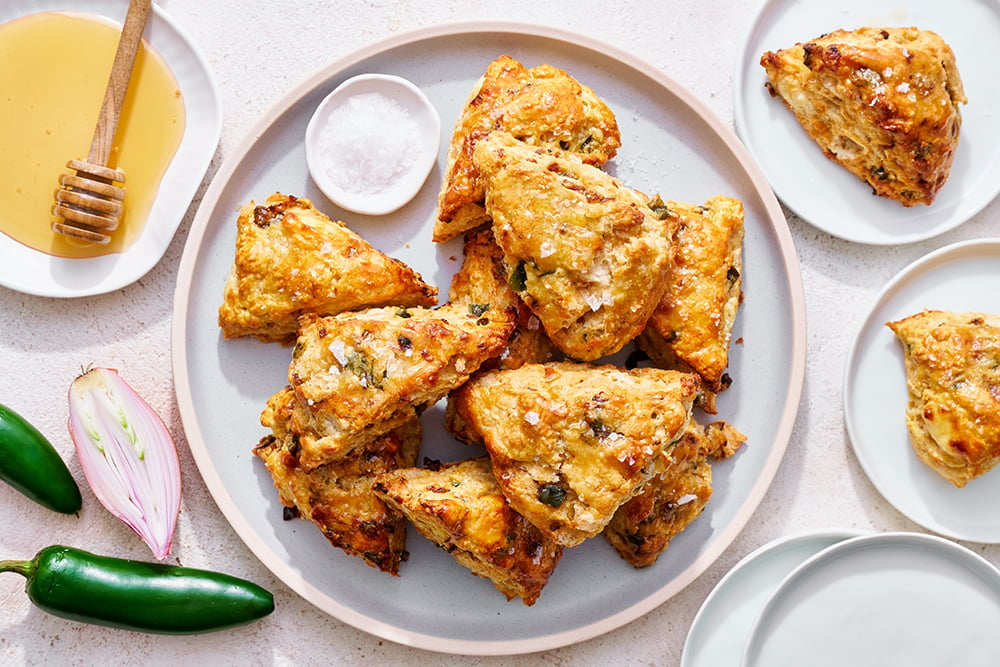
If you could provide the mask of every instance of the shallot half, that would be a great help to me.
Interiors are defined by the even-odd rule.
[[[108,510],[136,532],[148,545],[157,559],[163,560],[169,553],[178,516],[181,490],[180,470],[176,448],[168,429],[156,413],[114,369],[92,368],[76,378],[69,388],[69,430],[86,478],[96,497]]]

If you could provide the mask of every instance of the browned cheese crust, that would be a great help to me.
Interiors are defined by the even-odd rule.
[[[714,422],[703,427],[691,419],[681,439],[673,448],[672,456],[662,456],[657,463],[655,475],[643,485],[641,491],[621,506],[602,533],[623,559],[637,568],[651,566],[667,548],[673,538],[681,532],[702,513],[712,494],[712,472],[709,458],[724,458],[733,454],[747,438],[726,422]]]
[[[511,508],[501,492],[491,470],[489,458],[484,457],[443,465],[429,469],[407,468],[379,475],[373,486],[375,493],[408,518],[421,534],[450,553],[456,561],[477,575],[489,579],[508,600],[519,597],[525,605],[534,605],[562,555],[563,547],[550,540]]]
[[[744,233],[744,210],[741,200],[716,195],[700,206],[675,202],[662,204],[667,216],[679,217],[680,223],[674,239],[674,259],[665,294],[636,343],[658,366],[698,373],[708,389],[715,393],[725,388],[724,375],[729,362],[729,349],[732,331],[742,297],[742,248]]]
[[[993,468],[1000,460],[1000,316],[975,312],[958,313],[938,310],[926,310],[900,320],[886,323],[902,343],[909,400],[906,412],[906,422],[912,444],[919,459],[959,488]]]
[[[769,79],[768,88],[793,112],[807,133],[817,142],[826,155],[870,185],[874,193],[909,206],[932,203],[949,176],[959,138],[961,120],[959,105],[967,102],[952,49],[936,33],[911,27],[891,28],[865,27],[854,31],[836,30],[817,39],[765,54],[760,59]]]
[[[641,332],[665,292],[673,255],[672,239],[677,220],[659,220],[648,206],[649,198],[568,152],[533,147],[507,134],[496,132],[477,144],[473,158],[486,183],[486,207],[493,219],[493,234],[502,250],[512,286],[540,320],[549,337],[566,355],[589,362],[618,351]]]
[[[463,421],[478,434],[489,452],[498,482],[513,508],[556,542],[571,547],[601,532],[619,506],[633,496],[655,472],[654,464],[661,455],[672,456],[672,449],[684,430],[701,384],[695,375],[652,368],[627,371],[613,366],[557,362],[546,364],[530,364],[514,370],[494,371],[478,375],[454,393],[455,408]]]
[[[261,418],[262,423],[273,431],[263,438],[253,452],[264,461],[278,491],[281,503],[316,525],[333,545],[379,569],[395,576],[407,554],[405,549],[406,529],[404,516],[390,508],[370,490],[375,475],[415,464],[420,444],[420,421],[415,418],[396,429],[380,436],[348,457],[307,471],[300,466],[298,438],[287,430],[295,399],[292,388],[286,387],[270,398]]]
[[[473,164],[472,155],[477,142],[494,130],[505,131],[532,145],[566,149],[578,154],[587,164],[602,165],[613,157],[620,144],[620,134],[614,114],[592,89],[578,82],[563,70],[544,64],[528,69],[510,56],[500,56],[490,64],[470,94],[456,122],[450,143],[444,180],[439,196],[438,215],[433,236],[435,242],[446,241],[488,220],[488,216],[482,205],[485,192],[477,167]]]
[[[307,313],[326,315],[384,305],[429,306],[436,303],[437,290],[424,282],[419,274],[400,261],[384,255],[342,223],[331,219],[316,209],[310,200],[274,193],[261,205],[251,202],[242,208],[238,217],[235,259],[224,288],[224,300],[219,309],[218,322],[226,338],[253,336],[265,341],[293,342],[296,335],[298,317]]]
[[[287,378],[297,397],[290,424],[301,445],[300,464],[307,469],[335,460],[408,421],[417,411],[435,403],[464,382],[485,361],[499,353],[507,343],[514,324],[510,313],[489,311],[481,314],[463,305],[448,304],[436,309],[412,308],[389,308],[373,309],[327,317],[303,316]]]

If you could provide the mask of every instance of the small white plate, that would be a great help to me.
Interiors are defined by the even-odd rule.
[[[904,665],[911,667],[935,667],[958,664],[964,667],[990,667],[1000,664],[1000,572],[986,560],[964,547],[940,537],[911,533],[886,533],[853,538],[833,545],[803,563],[785,579],[765,605],[754,626],[743,657],[743,667],[822,667]]]
[[[713,667],[738,664],[757,616],[784,578],[803,562],[828,547],[860,534],[856,531],[816,531],[777,539],[761,547],[745,557],[721,579],[703,603],[690,628],[683,649],[681,667]]]
[[[155,3],[144,32],[144,39],[160,54],[175,76],[185,103],[186,121],[185,132],[180,145],[162,180],[145,228],[134,244],[124,252],[86,259],[56,257],[40,252],[0,234],[0,285],[25,293],[51,297],[80,297],[106,293],[128,285],[146,274],[161,259],[188,209],[213,157],[221,132],[222,114],[217,87],[205,60],[190,39]],[[0,4],[0,24],[23,16],[48,11],[75,11],[101,15],[120,23],[124,18],[128,3],[124,0],[14,0]]]
[[[856,456],[871,482],[890,503],[912,520],[933,531],[953,538],[986,543],[1000,543],[1000,469],[989,472],[959,490],[915,457],[904,418],[908,397],[901,344],[885,323],[928,309],[991,312],[1000,312],[1000,238],[967,241],[942,248],[921,258],[895,276],[877,297],[871,313],[864,322],[847,359],[843,395],[847,431]]]
[[[879,245],[915,242],[946,232],[969,220],[1000,193],[1000,143],[996,129],[996,110],[1000,105],[1000,92],[992,59],[983,57],[982,45],[1000,43],[1000,4],[981,0],[910,0],[904,3],[887,0],[770,0],[762,6],[748,34],[739,59],[735,80],[735,124],[737,132],[763,169],[778,197],[803,220],[830,234],[851,241]],[[950,177],[932,205],[907,208],[895,202],[873,195],[869,186],[826,157],[780,100],[771,97],[765,88],[766,75],[758,60],[765,51],[785,48],[832,31],[867,26],[909,26],[936,31],[953,48],[969,103],[962,107],[963,125]]]

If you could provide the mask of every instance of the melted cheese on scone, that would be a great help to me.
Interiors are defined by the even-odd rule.
[[[904,359],[909,399],[906,415],[906,422],[913,446],[921,460],[959,488],[1000,463],[1000,316],[981,313],[958,313],[936,310],[928,310],[887,324],[904,345]]]
[[[866,182],[877,195],[895,200],[906,206],[932,203],[948,178],[958,142],[961,123],[959,105],[966,102],[953,51],[936,33],[911,27],[893,28],[867,27],[852,31],[838,30],[808,42],[762,55],[761,62],[767,73],[769,90],[789,107],[808,134],[817,142],[827,156]]]

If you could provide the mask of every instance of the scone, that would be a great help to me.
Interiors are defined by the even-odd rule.
[[[297,397],[289,428],[300,438],[300,464],[307,469],[338,459],[413,418],[416,412],[437,402],[505,347],[513,327],[513,317],[502,311],[477,312],[463,305],[448,304],[436,309],[380,308],[325,317],[303,316],[287,377]]]
[[[508,600],[518,597],[528,606],[534,604],[562,556],[563,547],[550,540],[513,510],[502,494],[492,472],[489,459],[483,457],[429,468],[401,469],[379,475],[373,485],[374,492],[388,504],[406,516],[421,534],[451,554],[456,561],[477,575],[489,579]]]
[[[265,341],[291,342],[295,339],[298,317],[306,313],[325,315],[386,305],[429,306],[436,304],[437,289],[424,282],[419,274],[402,262],[384,255],[341,222],[334,221],[315,208],[310,200],[274,193],[261,205],[251,202],[242,208],[238,217],[235,258],[224,288],[224,299],[218,314],[218,321],[225,338],[252,336]]]
[[[489,219],[482,205],[484,190],[478,171],[471,158],[477,142],[494,130],[505,131],[533,145],[559,148],[577,153],[587,164],[602,165],[612,157],[620,145],[620,134],[614,114],[592,89],[580,83],[563,70],[544,64],[528,69],[516,60],[504,54],[490,64],[471,92],[456,122],[451,139],[433,236],[435,242],[445,242]]]
[[[672,456],[662,456],[657,463],[657,472],[642,488],[640,492],[621,506],[602,533],[619,555],[634,567],[646,567],[654,563],[667,548],[674,537],[681,532],[702,513],[712,494],[712,474],[710,458],[720,459],[732,455],[747,438],[726,422],[716,422],[703,426],[691,420],[681,439],[674,447]]]
[[[455,409],[466,424],[477,432],[489,453],[497,481],[514,509],[556,542],[571,547],[601,532],[619,507],[634,495],[654,475],[657,458],[671,453],[686,427],[700,384],[696,375],[651,368],[628,371],[613,366],[563,362],[530,364],[514,370],[493,371],[476,376],[454,393]]]
[[[993,468],[1000,460],[1000,316],[975,312],[958,313],[939,310],[926,310],[900,320],[886,323],[903,344],[905,369],[909,398],[906,414],[906,422],[912,444],[919,459],[959,488]]]
[[[760,61],[769,78],[768,89],[792,110],[807,133],[817,142],[827,156],[870,185],[875,194],[909,206],[932,203],[949,176],[959,138],[961,119],[959,105],[967,102],[952,49],[938,34],[913,27],[866,27],[851,31],[837,30],[813,40],[780,50],[764,53]]]
[[[486,207],[492,218],[494,235],[503,252],[512,287],[537,316],[552,341],[569,356],[589,362],[617,352],[640,333],[665,292],[672,261],[675,219],[658,220],[649,206],[649,198],[570,153],[531,146],[506,133],[495,132],[477,144],[473,158],[486,184]]]
[[[744,210],[741,200],[716,195],[700,206],[676,202],[655,202],[654,210],[661,206],[665,216],[675,216],[681,220],[674,239],[674,260],[667,282],[667,289],[637,341],[638,346],[660,367],[699,373],[708,390],[716,393],[725,388],[731,335],[742,295],[742,246],[744,234]]]
[[[414,465],[418,454],[421,433],[419,420],[415,418],[396,429],[380,436],[349,457],[306,471],[299,464],[297,439],[287,428],[295,398],[291,389],[286,387],[271,397],[261,419],[263,424],[272,429],[272,434],[263,438],[253,451],[265,464],[278,491],[281,503],[316,525],[333,545],[386,573],[397,575],[400,561],[406,558],[405,542],[406,534],[405,521],[401,514],[391,509],[371,491],[372,480],[378,474]]]

